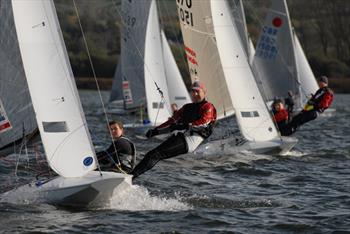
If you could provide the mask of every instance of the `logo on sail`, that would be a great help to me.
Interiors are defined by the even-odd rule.
[[[83,162],[84,166],[88,167],[89,166],[93,163],[93,157],[89,156],[85,158],[84,158]]]
[[[12,127],[10,122],[6,114],[5,110],[1,101],[0,99],[0,133],[4,132],[11,129]]]

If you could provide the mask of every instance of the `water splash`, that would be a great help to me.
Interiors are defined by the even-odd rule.
[[[135,211],[155,210],[160,211],[171,211],[188,210],[192,208],[189,205],[182,202],[180,197],[173,198],[159,197],[151,195],[149,191],[144,187],[136,185],[126,185],[123,189],[119,189],[114,193],[110,203],[110,207],[107,208],[122,210]]]
[[[295,150],[292,150],[283,155],[280,156],[284,157],[282,156],[293,157],[302,157],[310,154],[312,152],[309,152],[305,150],[303,152]]]
[[[0,194],[0,203],[7,203],[19,205],[20,204],[25,204],[25,205],[42,203],[44,199],[39,192],[39,190],[32,184],[26,184],[8,191],[2,194]]]

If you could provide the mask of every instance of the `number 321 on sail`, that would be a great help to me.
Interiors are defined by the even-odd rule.
[[[190,10],[192,6],[192,0],[177,0],[177,4],[180,18],[183,22],[190,26],[193,26],[193,15],[191,11]],[[186,8],[188,9],[183,9]]]

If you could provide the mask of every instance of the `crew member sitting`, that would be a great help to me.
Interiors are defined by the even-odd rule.
[[[328,78],[325,76],[321,76],[318,80],[319,89],[316,92],[309,100],[302,111],[297,115],[293,117],[292,121],[288,124],[288,128],[290,129],[291,133],[294,133],[298,127],[309,121],[316,119],[319,113],[322,113],[332,104],[334,95],[332,90],[328,87]]]
[[[110,133],[113,138],[113,142],[112,143],[107,150],[103,151],[97,153],[97,157],[102,170],[123,171],[127,173],[131,172],[135,165],[136,157],[136,149],[133,143],[127,138],[123,135],[124,133],[123,123],[119,121],[111,121],[109,124],[109,129]]]
[[[274,115],[274,119],[280,132],[282,136],[288,135],[288,133],[286,127],[288,123],[288,112],[284,107],[282,100],[278,99],[273,102],[272,109]]]

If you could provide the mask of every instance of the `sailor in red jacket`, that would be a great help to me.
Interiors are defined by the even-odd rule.
[[[209,137],[212,133],[215,122],[217,117],[214,105],[207,101],[205,99],[206,90],[204,84],[198,81],[195,81],[192,86],[191,90],[191,94],[193,102],[185,105],[180,109],[167,121],[155,128],[150,130],[146,133],[147,139],[156,135],[177,131],[161,144],[154,149],[148,152],[145,156],[132,172],[133,178],[135,178],[153,167],[158,162],[163,159],[167,159],[182,154],[194,151],[204,139]]]
[[[286,128],[288,123],[289,116],[288,112],[285,108],[283,103],[282,100],[278,99],[274,101],[272,105],[272,109],[274,116],[273,116],[278,128],[281,133],[282,136],[287,135],[289,134],[286,132]]]
[[[304,108],[299,114],[294,117],[289,125],[289,126],[291,133],[294,133],[298,127],[305,123],[310,121],[316,119],[319,113],[322,113],[332,104],[334,95],[332,90],[328,87],[328,78],[325,76],[321,76],[318,80],[319,87],[320,87],[307,103]]]

